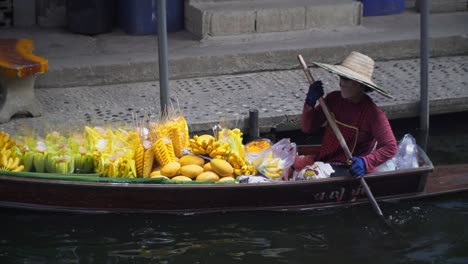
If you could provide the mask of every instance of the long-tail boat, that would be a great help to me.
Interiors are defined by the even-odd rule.
[[[124,212],[155,213],[196,213],[222,211],[311,209],[323,207],[344,206],[369,202],[359,180],[354,177],[345,176],[311,180],[258,183],[230,183],[166,184],[161,179],[143,178],[130,179],[124,178],[110,178],[97,175],[59,175],[53,174],[0,172],[0,207],[8,207],[52,211],[67,211],[97,213]],[[435,167],[423,151],[419,156],[419,167],[415,168],[367,174],[365,178],[376,199],[388,201],[431,196],[468,190],[468,164],[440,166]],[[298,146],[298,152],[306,154],[315,153],[320,146]]]

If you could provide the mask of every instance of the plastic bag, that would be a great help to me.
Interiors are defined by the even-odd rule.
[[[257,168],[258,166],[262,161],[265,155],[266,154],[267,154],[270,149],[272,144],[270,140],[266,139],[260,139],[252,141],[245,145],[245,151],[247,159],[253,166]]]
[[[399,141],[397,154],[391,159],[395,165],[396,170],[406,169],[417,168],[419,167],[418,160],[418,148],[415,140],[410,134],[406,134],[400,142]]]
[[[379,172],[392,171],[396,170],[396,167],[394,159],[392,159],[394,158],[390,159],[385,162],[377,167],[376,166],[375,172]]]
[[[335,171],[330,164],[318,161],[314,163],[315,164],[305,166],[302,170],[298,172],[294,172],[293,179],[294,181],[303,180],[320,179],[329,178]]]
[[[235,178],[241,183],[268,183],[273,181],[271,179],[264,176],[254,176],[252,175],[248,176],[242,175]]]
[[[296,151],[296,143],[291,143],[289,138],[284,138],[270,147],[270,148],[264,155],[262,160],[257,167],[258,172],[267,177],[273,180],[279,180],[283,179],[286,180],[288,175],[288,171],[292,164],[294,163]]]

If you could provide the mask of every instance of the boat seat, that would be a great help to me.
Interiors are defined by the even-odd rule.
[[[35,97],[34,90],[34,83],[37,74],[46,72],[48,68],[48,60],[44,58],[32,54],[33,48],[33,41],[28,39],[0,39],[0,123],[8,122],[14,114],[25,113],[35,116],[41,116],[41,106]]]

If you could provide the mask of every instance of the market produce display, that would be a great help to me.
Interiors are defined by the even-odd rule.
[[[163,178],[173,182],[180,182],[187,183],[199,181],[206,182],[236,182],[236,176],[263,175],[272,179],[277,179],[282,173],[284,169],[281,158],[274,157],[272,151],[268,151],[273,144],[268,140],[259,140],[243,145],[243,134],[239,128],[230,128],[218,126],[219,129],[211,134],[205,134],[189,136],[188,124],[182,115],[161,118],[156,122],[135,120],[135,126],[130,129],[119,129],[85,126],[83,131],[76,131],[68,135],[53,130],[42,137],[37,135],[19,135],[14,138],[4,132],[0,132],[0,170],[23,172],[53,173],[62,175],[75,174],[98,174],[103,177],[116,178]],[[256,153],[255,160],[248,158],[252,153]]]

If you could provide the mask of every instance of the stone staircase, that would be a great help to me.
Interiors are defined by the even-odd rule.
[[[201,39],[209,37],[276,32],[296,31],[316,29],[335,28],[340,27],[360,25],[362,17],[362,2],[351,0],[188,0],[185,5],[185,26],[188,31],[194,34]]]

